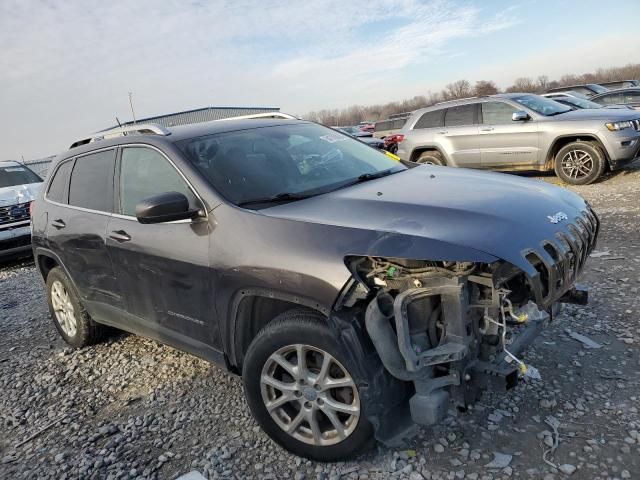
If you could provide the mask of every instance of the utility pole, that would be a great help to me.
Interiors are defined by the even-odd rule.
[[[128,92],[129,101],[133,119],[133,123],[136,124],[136,119],[133,104],[132,100],[133,94],[132,92]]]

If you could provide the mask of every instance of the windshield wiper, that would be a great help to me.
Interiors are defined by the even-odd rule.
[[[269,197],[265,197],[253,199],[241,202],[236,205],[241,206],[245,206],[257,204],[264,204],[285,202],[301,200],[315,196],[311,194],[299,194],[287,192],[283,192]]]
[[[547,115],[548,116],[553,116],[570,112],[573,109],[567,109],[569,110],[554,112]]]

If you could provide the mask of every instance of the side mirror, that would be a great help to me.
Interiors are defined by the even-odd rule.
[[[188,200],[184,194],[176,192],[168,192],[153,196],[144,199],[136,205],[136,217],[139,222],[143,224],[153,224],[188,219],[192,219],[198,216],[199,211],[194,209],[190,209]]]
[[[512,121],[527,121],[531,119],[530,115],[527,112],[523,111],[515,111],[512,115]]]

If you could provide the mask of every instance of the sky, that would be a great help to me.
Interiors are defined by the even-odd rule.
[[[501,87],[507,87],[516,77],[546,75],[552,80],[566,73],[582,74],[600,68],[640,62],[636,39],[640,13],[640,0],[618,0],[610,6],[601,0],[552,1],[500,0],[316,0],[312,1],[240,0],[145,0],[73,1],[0,0],[0,159],[34,159],[62,152],[78,137],[114,125],[116,116],[123,122],[131,119],[128,93],[133,91],[133,104],[138,118],[209,106],[275,106],[298,116],[316,110],[387,102],[438,91],[455,80],[494,80]]]

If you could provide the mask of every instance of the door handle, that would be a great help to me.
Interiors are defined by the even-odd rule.
[[[66,223],[61,219],[57,219],[52,221],[51,225],[57,229],[62,229],[66,227]]]
[[[487,128],[482,128],[481,131],[487,132],[495,130],[494,129],[494,127],[485,127]]]
[[[438,134],[447,134],[448,132],[447,130],[444,130],[436,132]]]
[[[111,239],[115,240],[120,243],[128,241],[132,240],[131,239],[131,238],[126,232],[122,230],[117,230],[119,231],[112,231],[109,236]]]

